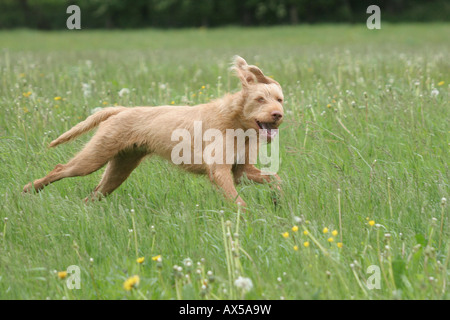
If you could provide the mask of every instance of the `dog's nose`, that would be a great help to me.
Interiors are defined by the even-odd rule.
[[[283,114],[279,111],[273,111],[271,114],[274,120],[275,121],[279,121],[283,116]]]

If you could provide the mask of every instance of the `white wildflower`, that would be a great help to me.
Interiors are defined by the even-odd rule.
[[[240,276],[235,280],[234,284],[237,288],[241,289],[245,292],[246,292],[250,291],[253,287],[253,284],[251,279],[249,278],[245,278]]]
[[[439,90],[438,91],[435,87],[431,92],[431,97],[437,97],[439,94],[440,93]]]
[[[301,218],[297,216],[296,217],[295,215],[294,220],[297,224],[301,224],[302,222],[302,218]]]
[[[189,268],[190,267],[194,264],[193,263],[191,259],[190,258],[186,258],[183,262],[184,265]]]
[[[127,88],[122,88],[118,93],[119,96],[122,97],[125,95],[130,93],[130,90]]]
[[[82,83],[82,86],[83,96],[86,97],[86,98],[91,96],[91,85],[88,83]]]

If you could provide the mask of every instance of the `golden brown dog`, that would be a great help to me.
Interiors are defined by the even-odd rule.
[[[93,128],[98,127],[96,134],[77,155],[66,164],[59,164],[48,175],[24,186],[23,192],[39,191],[49,184],[64,178],[89,175],[108,164],[101,180],[91,196],[85,200],[97,199],[110,194],[123,183],[146,156],[157,155],[173,162],[173,152],[178,142],[173,140],[173,132],[178,129],[182,129],[193,135],[195,130],[195,124],[201,123],[201,130],[216,129],[224,135],[229,130],[254,130],[257,134],[258,140],[262,135],[271,141],[283,119],[283,95],[281,87],[277,82],[265,76],[259,68],[247,64],[243,58],[235,56],[233,69],[242,83],[242,90],[206,104],[198,105],[193,107],[185,106],[137,107],[133,108],[117,107],[106,108],[92,115],[52,142],[50,148],[72,140]],[[250,179],[258,183],[270,182],[274,176],[279,182],[278,175],[266,175],[256,168],[249,155],[251,150],[250,139],[245,139],[245,145],[231,147],[234,152],[232,163],[226,161],[208,164],[207,161],[181,163],[180,166],[189,171],[208,175],[211,181],[223,190],[227,198],[243,206],[246,205],[236,191],[234,183],[238,183],[244,174]],[[202,141],[200,147],[196,146],[193,138],[190,149],[193,159],[208,146],[208,142]],[[238,163],[237,159],[242,152],[245,156],[245,160]],[[217,149],[210,154],[215,155]]]

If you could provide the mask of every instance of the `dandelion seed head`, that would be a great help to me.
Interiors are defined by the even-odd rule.
[[[118,93],[119,97],[123,97],[124,95],[128,95],[130,92],[131,91],[127,88],[122,88]]]
[[[253,283],[251,279],[240,276],[235,280],[234,284],[235,286],[245,292],[246,292],[250,291],[253,287]]]
[[[437,97],[439,94],[440,93],[438,89],[434,88],[431,92],[431,97]]]

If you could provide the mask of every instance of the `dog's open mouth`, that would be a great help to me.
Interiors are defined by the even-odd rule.
[[[273,121],[272,123],[268,122],[261,122],[257,120],[256,121],[256,122],[260,130],[260,135],[266,136],[269,141],[273,139],[278,133],[278,126]]]

